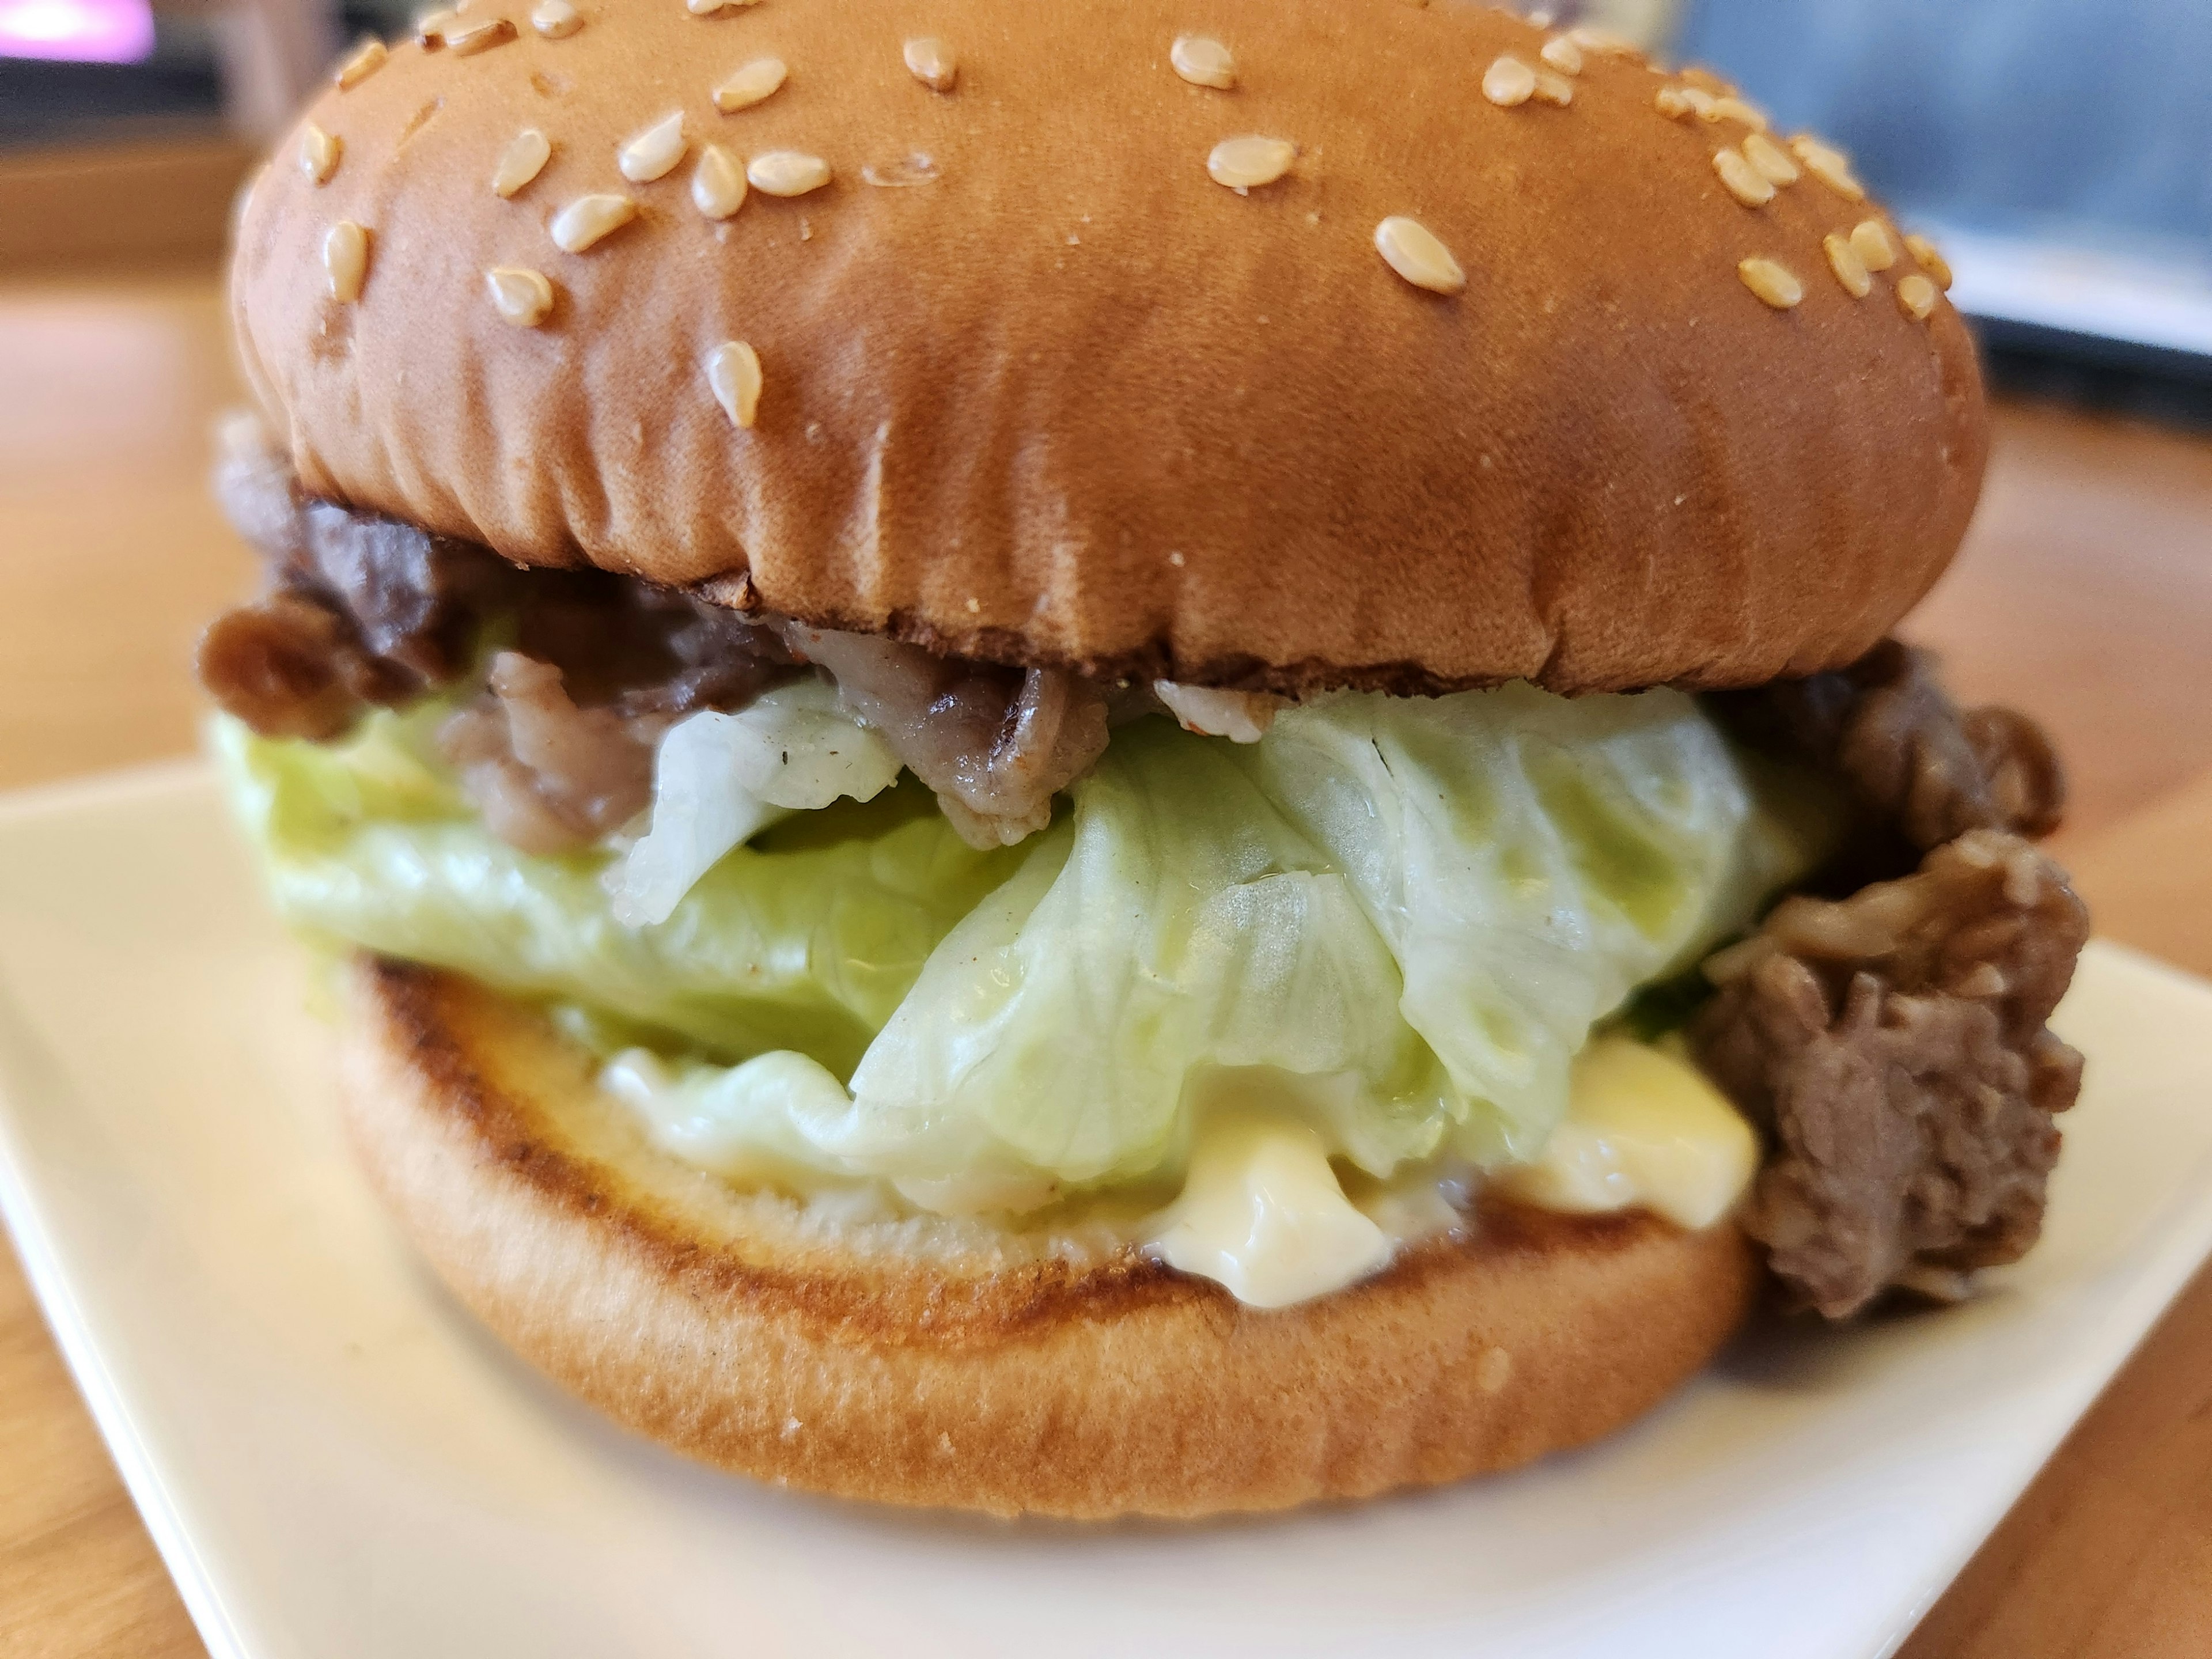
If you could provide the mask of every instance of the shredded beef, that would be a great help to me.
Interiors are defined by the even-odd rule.
[[[362,702],[397,702],[462,672],[483,617],[513,604],[519,573],[481,548],[387,518],[303,497],[285,463],[270,450],[257,421],[240,416],[223,423],[215,491],[236,529],[262,554],[271,597],[288,594],[323,607],[344,624],[332,634],[331,653],[366,656],[385,665]],[[204,675],[220,699],[227,686],[218,675]],[[342,683],[349,678],[335,664],[327,678]]]
[[[523,582],[516,647],[525,654],[560,668],[571,693],[581,705],[617,707],[625,714],[678,716],[703,708],[733,711],[800,671],[774,630],[738,614],[678,592],[600,572],[535,571]]]
[[[232,526],[271,569],[280,569],[305,563],[304,504],[289,464],[275,450],[258,416],[246,410],[232,410],[217,424],[216,462],[212,482],[216,500]]]
[[[616,806],[638,799],[630,781],[651,772],[635,753],[643,735],[696,708],[738,709],[811,661],[831,675],[854,715],[878,730],[909,768],[933,787],[960,833],[979,847],[1014,843],[1049,821],[1053,796],[1095,763],[1108,740],[1108,695],[1072,674],[943,659],[890,640],[753,619],[684,594],[597,570],[516,570],[483,549],[392,520],[305,496],[252,420],[227,426],[216,490],[236,526],[264,555],[270,592],[216,621],[202,643],[201,677],[220,704],[264,734],[327,738],[342,733],[368,704],[396,704],[459,678],[489,623],[511,622],[514,647],[503,678],[449,726],[447,742],[496,833],[536,851],[560,850],[627,821]],[[539,728],[562,738],[555,752],[527,753]]]
[[[2039,1234],[2045,1182],[2060,1146],[2053,1116],[2075,1101],[2081,1057],[2046,1029],[2087,935],[2087,915],[2060,869],[2015,835],[1977,828],[1930,853],[1913,876],[1868,887],[1841,903],[1796,896],[1778,906],[1759,933],[1706,964],[1720,989],[1691,1030],[1702,1066],[1771,1139],[1744,1220],[1790,1296],[1832,1319],[1856,1313],[1893,1285],[1942,1296],[1960,1294],[1972,1270],[2017,1260]]]
[[[1900,836],[1916,854],[1926,852],[1974,829],[2001,829],[2038,838],[2057,826],[2064,804],[2063,777],[2049,739],[2032,720],[2012,710],[1988,707],[1962,714],[1938,684],[1929,654],[1889,639],[1848,669],[1714,696],[1712,705],[1742,736],[1840,775],[1868,815]]]
[[[353,511],[326,501],[309,501],[303,508],[307,562],[284,573],[289,584],[328,598],[351,618],[370,654],[407,669],[425,686],[446,684],[468,667],[477,633],[484,617],[513,604],[520,574],[477,547],[381,516]]]
[[[396,703],[421,688],[416,677],[368,653],[348,617],[312,596],[281,590],[258,602],[225,613],[207,629],[198,649],[198,672],[222,707],[264,735],[325,740],[343,733],[367,702]]]
[[[971,661],[939,658],[916,647],[872,635],[829,632],[787,623],[781,633],[790,649],[828,672],[852,715],[879,733],[903,764],[934,791],[947,817],[969,843],[983,848],[1016,843],[1048,823],[1053,796],[1093,765],[1109,741],[1109,701],[1103,690],[1090,682],[1058,671],[1008,669]]]
[[[599,571],[518,570],[485,549],[391,519],[305,496],[251,416],[224,423],[215,488],[232,522],[264,557],[269,588],[263,599],[219,618],[202,641],[200,677],[220,704],[264,734],[326,738],[342,733],[369,704],[399,704],[466,673],[488,623],[509,617],[523,654],[557,669],[565,695],[584,708],[612,707],[625,717],[676,716],[701,708],[738,708],[796,669],[773,631],[690,597]]]
[[[2062,821],[2066,797],[2064,773],[2053,743],[2039,724],[2019,711],[2000,706],[1985,706],[1968,711],[1962,719],[1966,736],[1978,761],[1998,827],[2008,827],[2027,838],[2040,839],[2057,829]]]
[[[586,847],[634,818],[650,802],[654,744],[667,721],[660,716],[628,716],[607,708],[580,708],[566,694],[560,669],[514,652],[501,652],[492,659],[485,695],[447,720],[439,735],[440,747],[460,774],[464,789],[494,834],[529,853],[550,855]]]

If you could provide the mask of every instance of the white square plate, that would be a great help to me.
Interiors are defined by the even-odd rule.
[[[204,770],[184,766],[53,789],[0,803],[0,1200],[52,1325],[206,1641],[220,1659],[561,1659],[632,1655],[1291,1656],[1322,1653],[1871,1659],[1902,1638],[2212,1245],[2212,989],[2115,947],[2093,946],[2059,1024],[2092,1057],[2041,1248],[1967,1309],[1838,1334],[1760,1328],[1650,1419],[1601,1446],[1512,1477],[1349,1509],[1199,1528],[1011,1525],[885,1512],[767,1490],[689,1466],[604,1424],[504,1355],[416,1267],[348,1168],[331,1126],[325,1030],[309,1013],[302,960],[274,926]]]

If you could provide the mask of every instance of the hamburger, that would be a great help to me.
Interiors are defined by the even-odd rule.
[[[1988,439],[1975,353],[1935,250],[1902,234],[1829,146],[1784,134],[1717,77],[1663,71],[1616,40],[1461,5],[1262,0],[1057,5],[481,0],[349,55],[243,198],[229,291],[252,409],[225,425],[217,489],[268,580],[203,640],[216,747],[280,913],[341,964],[345,1116],[368,1176],[446,1285],[532,1364],[644,1435],[757,1478],[876,1501],[1086,1517],[1270,1509],[1467,1478],[1604,1436],[1699,1370],[1762,1297],[1836,1321],[1904,1296],[1953,1299],[2033,1243],[2081,1059],[2046,1029],[2087,929],[2064,874],[2034,848],[2063,804],[2058,763],[2024,716],[1958,707],[1893,627],[1953,557],[1976,502]]]

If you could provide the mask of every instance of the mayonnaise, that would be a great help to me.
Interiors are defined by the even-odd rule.
[[[1153,1255],[1180,1271],[1216,1280],[1247,1305],[1275,1309],[1323,1295],[1366,1277],[1386,1265],[1394,1251],[1390,1237],[1346,1197],[1318,1132],[1297,1120],[1237,1111],[1208,1120],[1193,1147],[1183,1194],[1164,1215],[1164,1224],[1150,1243]]]
[[[1326,1081],[1252,1069],[1228,1069],[1206,1081],[1183,1188],[1173,1203],[1124,1234],[1170,1267],[1218,1282],[1249,1306],[1278,1309],[1328,1294],[1381,1271],[1399,1248],[1466,1224],[1465,1166],[1411,1165],[1387,1183],[1358,1181],[1359,1201],[1346,1194],[1304,1098]],[[1495,1174],[1490,1189],[1538,1207],[1576,1213],[1644,1207],[1690,1230],[1709,1226],[1726,1215],[1755,1174],[1759,1148],[1750,1127],[1700,1072],[1670,1052],[1616,1036],[1597,1039],[1574,1061],[1566,1115],[1534,1162]],[[639,1112],[654,1141],[677,1156],[742,1185],[775,1184],[806,1193],[839,1180],[763,1151],[724,1116],[684,1097],[652,1054],[634,1050],[619,1055],[601,1072],[601,1086]],[[973,1170],[942,1180],[898,1179],[890,1184],[909,1205],[939,1214],[1023,1213],[1050,1201],[1054,1190],[1041,1178]],[[741,1067],[753,1086],[781,1091],[836,1090],[835,1081],[799,1054],[766,1054]]]
[[[1508,1195],[1542,1208],[1578,1212],[1615,1211],[1641,1205],[1689,1230],[1719,1221],[1747,1187],[1756,1169],[1759,1150],[1750,1126],[1700,1072],[1672,1053],[1615,1035],[1594,1041],[1574,1062],[1567,1115],[1534,1162],[1501,1175],[1493,1185]]]

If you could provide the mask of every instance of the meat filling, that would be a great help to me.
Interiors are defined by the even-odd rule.
[[[2051,1120],[2074,1100],[2081,1059],[2045,1029],[2086,936],[2086,920],[2062,872],[2023,841],[2057,824],[2063,781],[2050,744],[2033,721],[2004,708],[1960,712],[1942,692],[1926,654],[1889,641],[1850,668],[1711,699],[1739,736],[1840,776],[1865,816],[1841,902],[1793,897],[1753,937],[1707,964],[1718,991],[1691,1030],[1701,1062],[1770,1139],[1745,1220],[1790,1297],[1834,1318],[1858,1311],[1893,1285],[1955,1295],[1972,1269],[2015,1259],[2036,1237],[2058,1133]],[[1184,686],[1108,688],[1061,672],[945,659],[900,641],[735,612],[601,571],[516,570],[483,549],[304,496],[249,422],[228,429],[217,490],[234,520],[267,562],[268,592],[213,624],[200,647],[200,674],[220,704],[262,733],[320,740],[339,736],[369,705],[398,705],[471,673],[484,641],[497,641],[481,692],[441,730],[440,743],[491,831],[532,853],[563,854],[603,841],[650,803],[654,744],[671,723],[699,708],[733,710],[810,665],[834,681],[842,705],[933,791],[958,833],[977,847],[1016,843],[1048,822],[1054,798],[1097,761],[1115,722],[1164,708],[1191,728],[1256,741],[1277,704]]]
[[[933,789],[955,829],[977,847],[1016,843],[1049,822],[1053,797],[1093,764],[1107,745],[1109,700],[1105,690],[1069,673],[944,659],[890,640],[747,617],[681,594],[597,571],[516,570],[483,549],[375,515],[305,498],[250,418],[226,425],[216,491],[234,524],[264,557],[270,593],[217,620],[201,644],[200,675],[218,703],[263,734],[325,739],[341,734],[369,704],[396,705],[459,678],[487,628],[511,623],[515,641],[483,698],[449,726],[445,741],[493,830],[530,851],[564,850],[621,823],[649,797],[650,757],[644,763],[647,798],[609,781],[638,773],[635,750],[672,720],[702,708],[735,710],[811,662],[832,678],[849,713],[882,735],[904,765]],[[564,735],[558,744],[527,740],[549,724]]]
[[[311,594],[281,589],[251,605],[224,613],[205,631],[198,649],[198,675],[222,707],[264,735],[323,741],[342,735],[369,702],[397,705],[419,693],[422,682],[403,668],[368,653],[348,616]]]
[[[285,464],[268,451],[257,422],[240,416],[224,422],[216,479],[216,494],[234,526],[262,556],[271,594],[319,606],[335,618],[328,683],[358,682],[358,703],[403,702],[462,672],[483,618],[513,605],[523,583],[520,572],[470,543],[433,535],[411,525],[303,497]],[[203,659],[203,677],[224,706],[228,679]],[[377,665],[370,678],[349,670],[352,657]]]
[[[463,788],[493,833],[528,853],[547,855],[578,850],[600,840],[641,813],[651,800],[654,743],[668,721],[659,714],[625,714],[612,708],[580,708],[569,698],[559,668],[515,652],[500,652],[490,661],[485,696],[447,720],[439,734],[440,748],[461,775]]]
[[[794,652],[822,666],[836,682],[841,700],[854,718],[879,732],[903,765],[934,791],[946,816],[965,840],[978,847],[1015,844],[1049,822],[1053,796],[1090,768],[1104,750],[1109,737],[1108,699],[1100,687],[1072,675],[1051,670],[1019,671],[936,657],[915,647],[877,636],[829,632],[786,622],[781,636]]]
[[[1791,1297],[1834,1319],[1859,1311],[1892,1285],[1954,1297],[1972,1270],[2017,1260],[2039,1236],[2046,1182],[2061,1140],[2052,1119],[2075,1100],[2082,1059],[2046,1028],[2087,935],[2087,914],[2058,868],[2016,835],[1978,828],[1933,850],[1913,876],[1869,886],[1843,902],[1796,896],[1778,906],[1759,933],[1707,963],[1720,992],[1693,1025],[1691,1041],[1703,1066],[1771,1139],[1743,1221]]]
[[[2039,1235],[2045,1179],[2060,1141],[2051,1117],[2074,1101],[2081,1058],[2045,1029],[2087,936],[2086,915],[2059,869],[2027,844],[2058,823],[2065,791],[2055,750],[2034,721],[2004,708],[1960,711],[1939,685],[1929,654],[1889,640],[1848,669],[1715,697],[1715,705],[1742,737],[1841,776],[1868,823],[1845,858],[1843,903],[1796,897],[1779,905],[1759,933],[1707,964],[1720,990],[1692,1030],[1701,1061],[1771,1143],[1746,1218],[1790,1297],[1834,1318],[1863,1309],[1892,1286],[1954,1296],[1972,1270],[2017,1259]],[[1905,878],[1858,885],[1869,874]]]
[[[1866,814],[1921,854],[1973,829],[1996,828],[2039,838],[2057,826],[2064,804],[2063,775],[2050,740],[2033,721],[2012,710],[1987,707],[1962,714],[1940,686],[1929,654],[1891,639],[1846,669],[1714,696],[1713,704],[1729,723],[1753,743],[1784,752],[1841,776]]]

